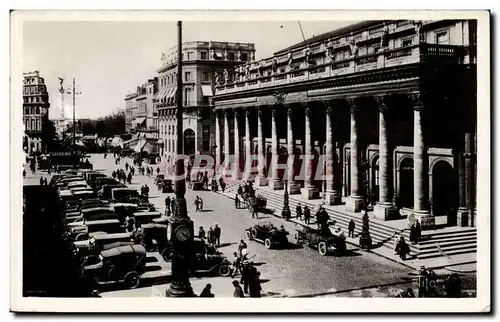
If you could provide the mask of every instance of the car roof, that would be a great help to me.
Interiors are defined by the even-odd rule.
[[[149,224],[145,224],[141,225],[141,228],[145,229],[152,228],[158,228],[167,229],[168,226],[163,224],[155,223],[147,223]]]
[[[122,187],[124,188],[113,188],[112,191],[133,191],[137,192],[137,190],[132,188],[128,188]]]
[[[133,215],[137,217],[146,216],[160,216],[162,215],[161,212],[157,211],[153,211],[151,212],[135,212]]]
[[[106,212],[113,212],[113,209],[111,207],[104,205],[100,206],[98,206],[90,208],[82,209],[82,213],[95,212],[99,211]]]
[[[97,240],[103,240],[119,238],[127,238],[131,237],[131,234],[129,233],[114,233],[110,234],[105,234],[94,236],[92,237],[95,238]]]
[[[109,224],[118,223],[119,225],[120,221],[117,219],[104,219],[106,220],[102,220],[86,221],[85,224],[86,226],[97,225]]]
[[[104,257],[112,257],[117,256],[121,254],[125,254],[136,253],[141,255],[145,255],[146,253],[144,246],[140,245],[125,245],[127,246],[122,246],[103,251],[102,250],[101,255]]]
[[[133,207],[137,208],[138,206],[138,205],[131,203],[116,203],[112,205],[114,207],[112,208],[123,207]]]

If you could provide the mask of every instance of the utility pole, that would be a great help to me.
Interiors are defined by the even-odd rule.
[[[72,94],[73,112],[73,134],[72,147],[73,153],[72,153],[75,158],[75,165],[76,163],[76,113],[75,115],[76,109],[76,95],[80,95],[81,93],[76,91],[76,84],[75,79],[73,76],[73,81],[72,88],[66,93],[71,94]],[[62,82],[61,85],[62,87]]]
[[[184,162],[183,139],[183,130],[182,81],[182,22],[178,21],[177,25],[178,29],[178,49],[177,72],[176,110],[177,124],[177,139],[176,152],[177,154],[175,178],[175,201],[174,205],[175,209],[172,216],[168,218],[168,223],[167,236],[172,246],[172,281],[166,292],[166,297],[191,297],[195,296],[189,281],[190,270],[190,264],[193,254],[194,222],[188,217],[185,195],[186,186],[185,181]]]

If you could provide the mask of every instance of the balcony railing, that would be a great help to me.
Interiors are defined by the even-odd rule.
[[[267,76],[268,72],[271,67],[264,63],[263,76],[240,80],[221,85],[216,86],[216,95],[233,93],[247,90],[270,87],[279,85],[296,83],[315,79],[326,78],[366,71],[422,62],[435,61],[454,63],[461,63],[463,58],[464,51],[462,46],[424,44],[426,43],[386,50],[360,56],[348,58],[308,67],[304,67],[303,63],[299,69],[290,70],[287,66],[287,71],[281,73],[277,73]],[[284,67],[279,65],[278,70]],[[294,59],[294,63],[299,62]]]

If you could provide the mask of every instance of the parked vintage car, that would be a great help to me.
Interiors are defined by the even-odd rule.
[[[98,197],[103,200],[110,200],[111,198],[111,193],[112,189],[117,188],[126,188],[128,187],[124,184],[120,183],[116,184],[107,184],[103,185],[99,191],[97,193]]]
[[[171,260],[171,250],[170,245],[168,240],[167,229],[168,226],[164,224],[154,223],[149,223],[141,226],[141,231],[139,234],[136,230],[135,240],[140,240],[143,245],[147,251],[158,251],[164,258],[167,261]]]
[[[158,185],[161,181],[165,179],[165,175],[163,174],[157,174],[155,178],[155,185],[157,185],[158,187]]]
[[[330,253],[335,249],[336,249],[342,252],[346,251],[346,239],[345,235],[339,235],[333,234],[330,230],[330,228],[326,227],[323,229],[316,229],[309,227],[304,226],[300,230],[299,228],[294,236],[294,241],[296,244],[305,243],[310,246],[316,248],[321,255],[324,256]]]
[[[131,245],[134,244],[133,237],[130,233],[113,233],[111,234],[101,234],[95,235],[90,238],[86,240],[75,241],[74,244],[77,250],[77,255],[81,257],[86,257],[100,254],[104,250],[109,249],[114,247],[106,247],[109,245],[116,247],[125,245],[123,244],[117,245],[117,243],[126,243]]]
[[[201,274],[205,275],[216,274],[222,276],[229,276],[231,273],[231,264],[224,255],[224,254],[216,250],[216,248],[205,243],[204,239],[195,238],[193,245],[193,250],[195,254],[193,261],[191,265],[192,269],[191,274]]]
[[[141,225],[144,224],[148,224],[153,222],[153,219],[162,217],[162,213],[157,211],[144,211],[142,212],[135,212],[133,215],[135,219],[135,221],[140,223]]]
[[[169,193],[174,192],[173,185],[173,183],[171,179],[160,179],[162,180],[157,183],[158,190],[159,190],[163,193]]]
[[[205,183],[202,181],[194,180],[190,180],[192,181],[189,181],[188,187],[193,190],[205,190]]]
[[[98,285],[102,286],[108,284],[113,284],[120,283],[131,289],[136,288],[140,283],[140,276],[145,272],[146,262],[146,249],[141,245],[126,245],[106,250],[101,252],[98,263],[91,265],[84,266],[83,273],[86,277],[90,277],[94,278]]]
[[[270,222],[262,222],[262,221],[245,230],[245,235],[247,239],[252,240],[263,242],[266,248],[270,249],[276,246],[283,247],[288,244],[288,237],[289,233],[282,227],[279,229]]]

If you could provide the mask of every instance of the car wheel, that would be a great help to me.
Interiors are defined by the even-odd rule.
[[[125,281],[125,283],[129,289],[133,289],[137,287],[139,285],[140,279],[138,273],[134,271],[133,271],[126,274],[124,279]]]
[[[245,235],[248,240],[252,240],[253,238],[251,232],[247,230],[245,233]]]
[[[251,232],[252,238],[257,238],[257,230],[254,228],[252,228]]]
[[[227,265],[221,265],[218,270],[219,275],[225,277],[229,276],[231,274],[231,270],[229,266]]]
[[[318,245],[318,250],[320,254],[320,255],[325,256],[327,253],[327,246],[325,242],[320,242]]]
[[[294,242],[295,244],[299,244],[300,242],[300,238],[298,234],[295,234],[294,237]]]
[[[269,249],[272,247],[272,244],[270,239],[268,238],[266,238],[264,242],[266,248]]]
[[[161,254],[164,260],[167,261],[167,262],[172,260],[172,253],[170,249],[171,248],[165,248]]]

